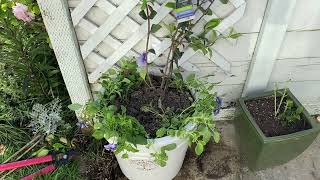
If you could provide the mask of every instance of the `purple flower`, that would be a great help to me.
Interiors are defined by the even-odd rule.
[[[90,127],[84,122],[78,122],[77,125],[78,125],[80,129],[86,128]]]
[[[106,145],[104,145],[104,148],[108,151],[114,152],[116,150],[117,146],[117,144],[111,144],[113,143]]]
[[[217,105],[217,107],[213,110],[215,111],[213,111],[215,116],[219,114],[222,106],[223,102],[222,98],[221,98],[217,96],[215,100]]]
[[[139,57],[137,60],[137,64],[140,68],[141,67],[147,66],[147,53],[145,52],[143,52]]]

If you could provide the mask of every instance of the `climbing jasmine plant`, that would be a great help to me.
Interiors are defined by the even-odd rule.
[[[194,14],[200,14],[194,21],[188,21],[180,23],[175,22],[173,23],[167,24],[163,22],[159,24],[152,24],[151,21],[157,14],[157,13],[154,9],[155,0],[141,0],[141,9],[139,15],[145,20],[147,20],[147,24],[148,31],[147,35],[146,50],[142,53],[140,58],[140,62],[143,61],[144,67],[144,74],[149,74],[148,69],[148,54],[151,53],[155,54],[155,50],[149,48],[150,40],[150,34],[155,33],[162,28],[166,29],[168,33],[165,38],[171,38],[171,43],[167,57],[165,69],[163,70],[163,74],[161,86],[161,89],[166,90],[168,86],[170,79],[173,75],[174,67],[179,67],[179,60],[184,53],[184,49],[191,48],[195,51],[199,51],[211,58],[213,53],[211,47],[218,40],[224,38],[228,38],[235,39],[241,36],[241,34],[235,32],[232,28],[227,36],[226,36],[217,30],[215,28],[220,24],[222,19],[218,18],[214,18],[208,21],[202,28],[201,33],[196,33],[194,30],[197,25],[199,25],[205,16],[211,16],[213,13],[211,9],[214,2],[214,0],[198,0],[195,6],[195,10]],[[172,9],[176,9],[176,2],[168,2],[165,6]],[[221,2],[225,4],[228,3],[228,0],[221,0]]]

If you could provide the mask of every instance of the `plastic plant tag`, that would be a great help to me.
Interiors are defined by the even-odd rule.
[[[192,0],[176,0],[176,4],[175,15],[177,19],[178,23],[179,23],[191,20],[195,18],[195,13],[193,9]]]

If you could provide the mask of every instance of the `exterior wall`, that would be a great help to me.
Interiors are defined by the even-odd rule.
[[[302,0],[297,0],[296,7],[287,31],[286,36],[279,54],[269,82],[268,88],[272,90],[274,82],[278,82],[283,85],[290,79],[289,86],[312,114],[320,114],[320,49],[319,45],[320,39],[320,1],[316,0],[310,0],[306,1]]]

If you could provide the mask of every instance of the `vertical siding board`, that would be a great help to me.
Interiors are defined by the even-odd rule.
[[[251,65],[243,92],[243,96],[258,93],[265,90],[268,84],[273,68],[275,62],[277,57],[286,33],[289,21],[294,9],[297,0],[269,0],[264,19],[261,31],[259,35],[258,42],[256,46],[255,53],[251,63]]]

